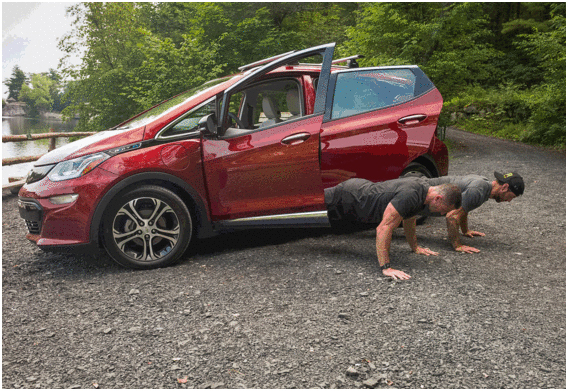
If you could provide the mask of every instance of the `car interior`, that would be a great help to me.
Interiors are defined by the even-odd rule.
[[[267,128],[285,122],[299,118],[304,115],[303,100],[300,82],[293,78],[286,78],[258,83],[232,95],[230,99],[228,126],[225,136],[247,133],[247,131]]]

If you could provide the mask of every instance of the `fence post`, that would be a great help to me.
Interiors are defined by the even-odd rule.
[[[56,139],[57,138],[54,137],[50,138],[50,139],[48,151],[49,152],[55,149],[56,147]],[[49,131],[50,133],[54,133],[56,131],[52,128],[50,128]]]

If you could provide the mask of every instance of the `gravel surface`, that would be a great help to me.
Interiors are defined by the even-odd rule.
[[[517,170],[526,179],[525,195],[508,204],[497,204],[491,200],[470,215],[470,227],[486,233],[487,237],[462,240],[482,251],[478,254],[458,254],[449,246],[444,219],[431,219],[418,228],[419,243],[441,253],[437,258],[411,254],[400,229],[394,235],[390,258],[396,267],[412,275],[410,281],[396,282],[382,277],[376,261],[373,230],[348,234],[335,234],[328,230],[265,230],[223,235],[200,243],[195,254],[175,266],[159,270],[133,271],[116,266],[107,256],[77,256],[43,253],[25,239],[24,222],[18,217],[16,196],[2,195],[2,387],[7,388],[448,388],[566,388],[566,167],[565,154],[452,130],[447,135],[453,146],[449,170],[452,175],[476,173],[491,177],[494,170]]]

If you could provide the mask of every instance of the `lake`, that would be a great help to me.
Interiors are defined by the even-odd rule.
[[[77,124],[78,120],[72,120],[68,122],[63,122],[58,120],[46,119],[35,119],[19,117],[2,117],[2,135],[21,135],[29,134],[46,133],[51,131],[56,132],[71,132]],[[31,141],[2,143],[2,159],[14,157],[35,156],[47,153],[49,146],[50,139],[44,139]],[[9,177],[25,177],[33,165],[33,162],[25,163],[7,166],[2,166],[2,183],[7,185]],[[69,142],[69,138],[58,138],[56,142],[57,147],[61,146]]]

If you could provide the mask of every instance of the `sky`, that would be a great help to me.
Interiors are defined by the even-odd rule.
[[[50,68],[57,69],[60,59],[65,55],[57,47],[59,39],[71,31],[72,18],[65,15],[66,8],[75,3],[67,2],[2,2],[2,81],[10,77],[14,66],[18,65],[25,73],[36,73],[47,72]],[[2,97],[6,100],[8,93],[7,87],[2,83]],[[73,63],[78,63],[78,59],[74,59]]]

